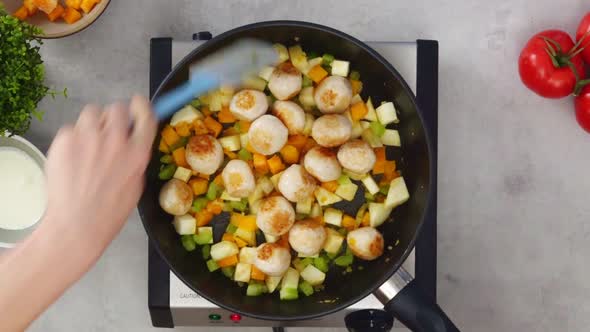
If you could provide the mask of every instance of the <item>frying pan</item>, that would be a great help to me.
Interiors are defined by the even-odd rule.
[[[242,26],[217,36],[196,49],[184,58],[164,80],[154,95],[154,99],[188,79],[190,65],[199,59],[243,37],[257,38],[287,45],[301,44],[304,50],[333,54],[338,58],[351,61],[351,67],[360,72],[364,86],[362,96],[365,100],[369,95],[377,105],[382,101],[394,101],[400,117],[399,130],[404,148],[387,148],[388,159],[394,158],[402,171],[411,196],[408,202],[394,210],[388,221],[378,228],[384,236],[386,250],[379,259],[369,262],[355,260],[356,266],[363,266],[362,270],[355,268],[352,273],[343,274],[341,269],[332,268],[326,276],[325,290],[294,301],[281,301],[276,294],[259,297],[246,297],[244,289],[220,274],[208,271],[199,251],[188,252],[182,247],[181,242],[170,222],[172,218],[159,207],[158,195],[163,182],[158,179],[159,160],[157,143],[153,148],[154,153],[146,174],[147,182],[145,191],[139,203],[139,212],[146,231],[155,248],[177,276],[198,294],[213,303],[228,310],[255,318],[278,321],[309,320],[344,309],[372,293],[384,304],[384,308],[414,331],[458,331],[458,329],[437,305],[422,295],[410,274],[401,267],[413,248],[427,211],[431,208],[431,172],[434,168],[431,153],[431,139],[424,128],[423,119],[412,91],[397,71],[380,55],[362,42],[340,31],[316,24],[294,21],[271,21]],[[360,189],[353,202],[340,203],[335,206],[353,215],[364,200]],[[215,242],[219,240],[228,223],[227,217],[213,221]]]

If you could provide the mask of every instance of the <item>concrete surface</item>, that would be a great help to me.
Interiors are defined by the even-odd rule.
[[[416,1],[276,1],[113,0],[107,11],[94,26],[72,37],[47,41],[43,49],[49,83],[56,88],[68,87],[70,96],[67,100],[44,100],[42,107],[48,111],[45,122],[34,124],[29,137],[42,148],[47,147],[60,124],[74,120],[82,105],[88,102],[108,102],[127,97],[133,92],[148,93],[148,39],[156,35],[188,38],[195,31],[209,30],[216,34],[243,24],[270,19],[301,19],[328,25],[366,40],[412,40],[418,38],[438,39],[440,43],[439,276],[439,297],[441,304],[465,331],[583,331],[590,325],[589,277],[590,271],[585,259],[590,249],[590,208],[587,191],[590,186],[590,136],[579,129],[575,121],[571,99],[552,101],[538,98],[523,87],[518,78],[516,62],[520,48],[533,33],[549,27],[562,28],[573,33],[579,17],[590,8],[586,0]],[[151,331],[147,308],[147,239],[135,212],[130,221],[95,268],[33,325],[30,331]]]

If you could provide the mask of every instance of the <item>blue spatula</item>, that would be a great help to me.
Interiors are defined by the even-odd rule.
[[[278,61],[278,56],[271,44],[259,40],[249,39],[243,39],[219,50],[196,63],[191,66],[190,80],[156,99],[153,108],[159,121],[170,116],[179,109],[190,102],[195,98],[223,84],[230,85],[238,85],[246,75],[258,73],[262,67],[274,64]]]

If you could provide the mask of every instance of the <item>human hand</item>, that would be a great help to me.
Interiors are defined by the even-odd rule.
[[[150,158],[151,148],[157,128],[157,124],[148,101],[145,97],[134,96],[129,105],[117,104],[109,105],[104,108],[94,105],[89,105],[84,108],[75,126],[66,126],[59,131],[50,148],[46,165],[48,196],[47,212],[41,227],[45,229],[51,228],[53,234],[60,234],[60,241],[65,241],[70,248],[87,253],[92,261],[98,257],[120,230],[140,198],[144,185],[144,173]],[[133,119],[133,128],[130,132],[130,119]]]

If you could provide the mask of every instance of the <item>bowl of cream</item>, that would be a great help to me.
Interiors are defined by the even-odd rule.
[[[34,229],[43,216],[45,211],[47,202],[46,183],[43,168],[46,159],[42,152],[24,138],[18,136],[6,137],[0,136],[0,247],[12,247],[28,236]]]

